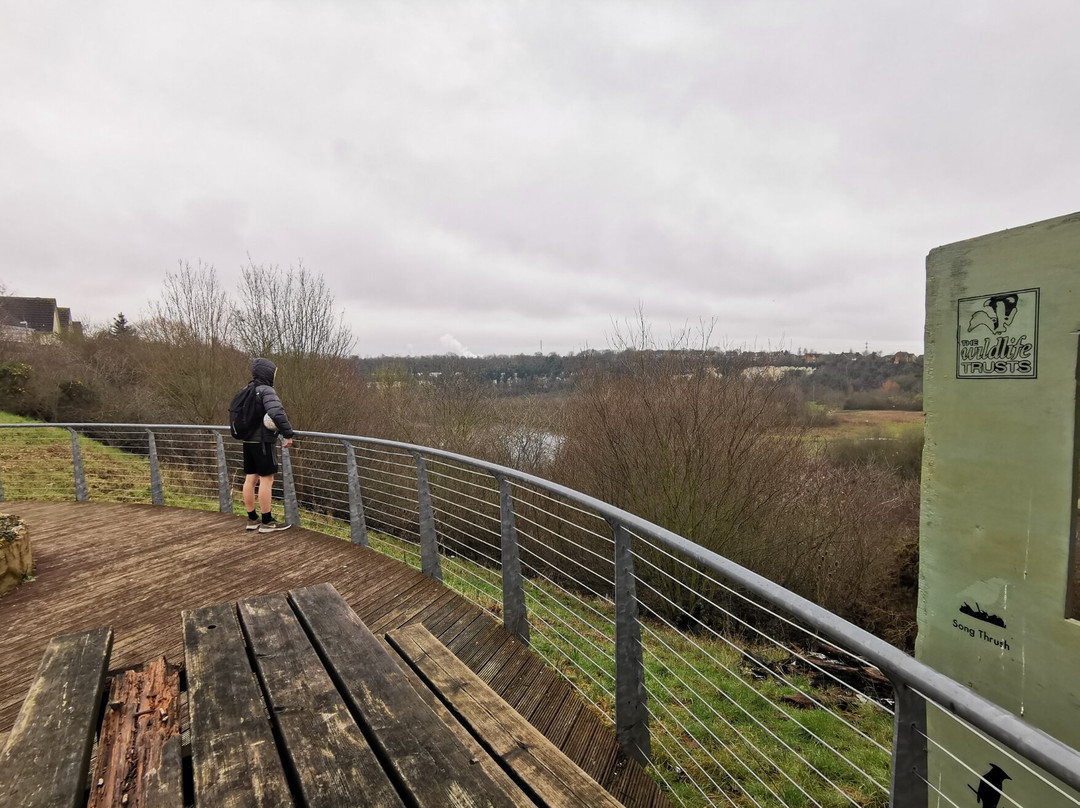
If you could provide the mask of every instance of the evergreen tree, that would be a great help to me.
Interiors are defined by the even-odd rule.
[[[117,338],[125,338],[134,336],[135,332],[134,327],[129,324],[123,312],[120,312],[114,320],[110,328],[110,335]]]

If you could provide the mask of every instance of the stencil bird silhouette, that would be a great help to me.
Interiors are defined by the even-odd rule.
[[[1012,779],[1007,773],[995,764],[991,764],[990,770],[981,777],[978,790],[968,784],[968,786],[976,796],[976,802],[986,808],[998,808],[1002,795],[1004,781]]]

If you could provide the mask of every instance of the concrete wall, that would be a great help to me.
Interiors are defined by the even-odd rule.
[[[1080,748],[1080,622],[1068,618],[1076,527],[1077,481],[1077,374],[1080,325],[1080,213],[937,248],[927,258],[925,391],[926,429],[922,493],[918,658],[1076,748]],[[930,715],[931,736],[965,752],[963,757],[982,774],[995,764],[1011,776],[1003,790],[1025,806],[1061,805],[1061,797],[1023,773],[1021,767],[946,720]],[[931,754],[931,781],[959,805],[974,805],[978,779],[942,754]]]

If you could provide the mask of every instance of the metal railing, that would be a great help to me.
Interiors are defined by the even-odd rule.
[[[579,492],[512,469],[432,448],[357,436],[300,432],[293,450],[284,450],[274,498],[284,502],[286,521],[341,536],[399,558],[466,595],[570,679],[586,701],[610,721],[624,750],[645,764],[675,801],[689,805],[890,805],[894,806],[971,805],[1080,806],[1080,753],[823,608],[663,528]],[[242,482],[239,442],[228,439],[224,427],[112,424],[0,425],[0,499],[64,499],[142,502],[240,512],[232,497]],[[1007,786],[993,771],[1009,771]]]

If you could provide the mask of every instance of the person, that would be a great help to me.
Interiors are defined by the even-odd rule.
[[[259,402],[258,409],[268,415],[277,428],[275,432],[267,427],[261,419],[255,430],[243,444],[243,459],[245,478],[243,489],[243,502],[248,515],[246,530],[258,530],[261,534],[288,529],[292,525],[276,521],[272,515],[272,490],[274,477],[278,468],[276,458],[276,442],[279,434],[283,439],[283,445],[287,448],[292,446],[294,432],[279,398],[273,386],[277,368],[268,358],[254,358],[251,364],[252,379],[256,385],[256,396]],[[256,511],[256,486],[258,490],[258,501],[261,519]]]

